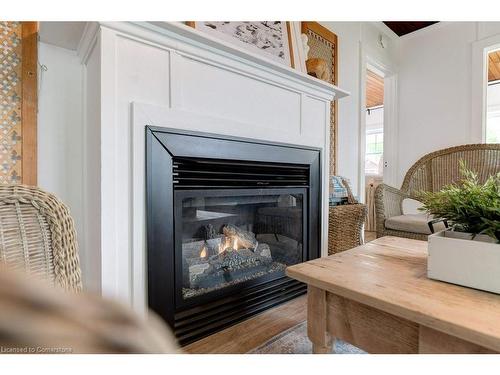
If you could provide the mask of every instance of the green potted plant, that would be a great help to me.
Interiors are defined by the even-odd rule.
[[[461,162],[460,165],[461,181],[446,186],[438,192],[422,192],[419,197],[423,204],[422,210],[426,211],[435,217],[445,219],[450,224],[450,228],[429,236],[428,276],[431,278],[493,292],[500,293],[500,173],[489,177],[484,183],[480,182],[478,176]]]

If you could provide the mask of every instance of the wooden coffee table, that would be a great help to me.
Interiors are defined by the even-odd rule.
[[[313,344],[313,353],[330,353],[334,339],[339,338],[371,353],[500,353],[500,295],[493,294],[433,280],[427,278],[427,242],[394,237],[384,237],[359,247],[327,257],[288,267],[287,275],[308,284],[308,335]]]

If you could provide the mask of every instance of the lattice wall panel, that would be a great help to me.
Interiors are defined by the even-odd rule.
[[[320,58],[325,60],[331,73],[331,83],[336,84],[335,80],[336,74],[336,69],[335,65],[337,49],[336,44],[326,39],[312,30],[308,28],[306,34],[308,37],[308,44],[310,48],[308,54],[308,58]],[[330,112],[330,168],[329,172],[331,176],[336,174],[336,141],[337,133],[335,112],[336,110],[336,103],[332,101]]]
[[[22,166],[21,162],[22,154],[22,144],[21,146],[22,132],[21,114],[22,112],[21,102],[22,94],[22,24],[19,22],[0,22],[0,183],[20,183],[22,176]]]

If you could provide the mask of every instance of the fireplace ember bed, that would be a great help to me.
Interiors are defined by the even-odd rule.
[[[285,276],[285,267],[318,257],[321,215],[320,180],[320,150],[198,133],[147,127],[147,169],[148,297],[150,307],[162,316],[172,327],[181,344],[186,344],[247,318],[266,309],[305,293],[306,286]]]

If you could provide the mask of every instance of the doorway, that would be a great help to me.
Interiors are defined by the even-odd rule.
[[[383,182],[384,162],[384,74],[369,65],[366,70],[366,83],[365,128],[365,147],[364,166],[365,188],[365,201],[368,207],[368,215],[366,223],[366,241],[370,240],[375,231],[375,215],[374,194],[376,186]]]
[[[366,86],[366,92],[365,147],[365,181],[378,179],[382,179],[383,175],[383,151],[384,129],[384,77],[370,69],[367,69]]]

